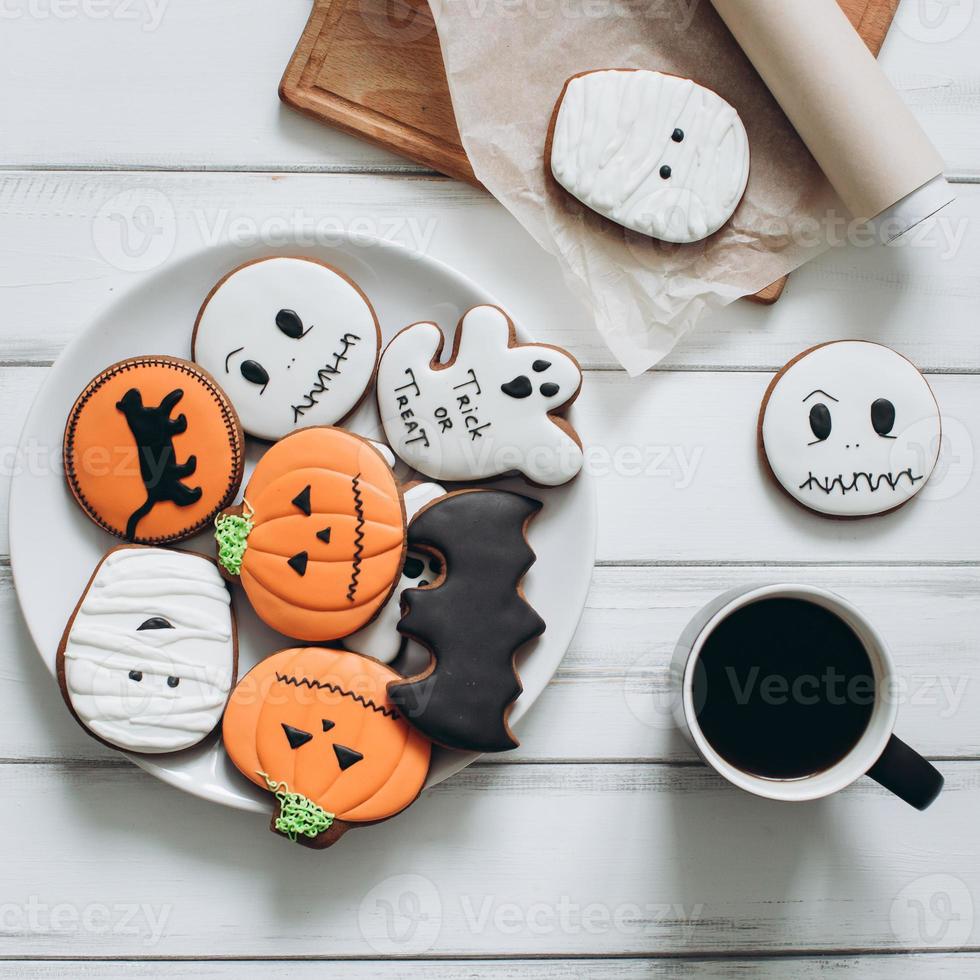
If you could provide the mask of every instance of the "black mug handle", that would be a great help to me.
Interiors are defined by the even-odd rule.
[[[919,811],[927,809],[936,799],[944,785],[944,777],[935,767],[896,736],[892,734],[881,756],[866,774]]]

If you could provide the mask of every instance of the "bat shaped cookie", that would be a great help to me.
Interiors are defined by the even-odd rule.
[[[523,688],[514,666],[515,651],[545,630],[545,623],[524,598],[520,585],[535,556],[526,539],[527,525],[540,510],[541,502],[516,494],[487,488],[453,492],[422,509],[409,527],[409,548],[437,556],[443,572],[430,587],[405,590],[402,596],[403,615],[398,630],[426,646],[433,657],[424,673],[388,685],[388,697],[411,725],[438,744],[451,748],[485,752],[508,751],[519,744],[507,725],[507,714]]]

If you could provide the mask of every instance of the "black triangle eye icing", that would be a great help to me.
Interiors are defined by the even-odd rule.
[[[333,748],[341,771],[344,771],[363,759],[363,754],[355,750],[339,744],[334,744]]]
[[[290,748],[297,749],[312,740],[313,737],[311,733],[305,731],[282,722],[282,727]]]
[[[827,405],[821,402],[816,404],[811,407],[809,415],[809,422],[811,430],[816,438],[810,445],[815,443],[824,441],[830,436],[832,429],[832,422],[830,410]]]
[[[276,315],[276,325],[283,334],[292,339],[300,339],[308,333],[310,328],[305,330],[302,320],[294,310],[282,309]]]
[[[890,435],[896,421],[896,410],[894,405],[889,399],[879,398],[874,401],[871,406],[871,419],[873,427],[878,435],[887,438],[897,438]]]
[[[300,493],[296,495],[291,502],[295,506],[304,514],[308,517],[312,514],[311,499],[311,485],[307,485]]]

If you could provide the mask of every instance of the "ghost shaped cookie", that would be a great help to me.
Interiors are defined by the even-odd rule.
[[[589,71],[572,77],[566,83],[554,111],[545,152],[546,164],[559,186],[588,207],[617,224],[662,241],[681,244],[700,241],[715,233],[731,218],[743,197],[749,176],[750,157],[747,133],[735,109],[716,93],[690,80],[651,70],[613,69]]]
[[[383,353],[378,371],[377,396],[380,416],[388,442],[397,455],[416,470],[432,479],[463,481],[488,478],[517,471],[537,485],[558,486],[576,477],[583,463],[582,443],[568,421],[559,415],[578,395],[583,378],[576,359],[560,348],[538,344],[518,344],[512,320],[498,307],[486,305],[469,309],[458,325],[450,360],[440,363],[445,338],[436,323],[415,323],[397,334]]]
[[[109,552],[98,565],[64,633],[57,655],[57,671],[64,700],[79,722],[99,740],[114,747],[138,753],[164,753],[182,750],[198,743],[218,725],[235,680],[237,661],[236,629],[229,592],[213,561],[189,552],[125,545]]]
[[[941,420],[938,404],[927,381],[913,364],[889,347],[863,341],[838,341],[814,347],[795,358],[776,375],[766,392],[759,418],[760,447],[767,466],[783,490],[804,507],[829,517],[854,518],[886,513],[906,503],[922,489],[937,464],[941,438]]]
[[[309,258],[276,257],[249,262],[228,274],[212,289],[199,312],[193,336],[193,358],[217,378],[236,408],[246,433],[272,442],[301,427],[334,424],[353,412],[373,380],[380,346],[380,331],[374,309],[358,285],[334,267]]]

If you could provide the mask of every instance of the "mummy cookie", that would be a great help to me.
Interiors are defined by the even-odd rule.
[[[380,332],[375,312],[361,289],[340,271],[313,259],[277,257],[250,262],[228,274],[212,289],[198,316],[193,339],[193,358],[217,378],[230,397],[249,435],[275,441],[299,427],[335,424],[356,408],[373,379],[380,347]]]
[[[441,567],[433,556],[409,551],[406,556],[399,584],[388,601],[375,618],[367,626],[346,638],[343,643],[347,649],[358,652],[387,664],[395,660],[404,645],[404,638],[398,631],[398,623],[401,617],[400,596],[405,589],[425,586],[441,575]],[[447,493],[442,486],[432,483],[418,483],[405,489],[403,495],[407,518],[409,522],[423,507]]]
[[[382,455],[366,440],[335,427],[315,427],[296,431],[271,447],[255,466],[241,505],[221,515],[215,525],[219,563],[228,577],[239,579],[258,616],[270,627],[286,635],[311,642],[340,639],[365,626],[387,602],[401,573],[405,548],[405,518],[400,488]]]
[[[750,156],[746,131],[735,109],[717,94],[687,79],[648,70],[611,69],[586,72],[567,80],[552,118],[545,158],[558,185],[591,209],[628,229],[671,243],[699,242],[716,232],[731,218],[744,194],[749,174]]]
[[[821,514],[839,518],[853,518],[885,513],[906,503],[921,490],[936,466],[940,449],[941,423],[939,408],[926,379],[906,358],[885,346],[862,341],[840,341],[815,347],[798,356],[778,373],[766,392],[759,419],[760,444],[766,463],[781,487],[798,503]]]
[[[122,361],[102,371],[84,390],[69,413],[63,446],[66,477],[71,491],[86,514],[104,530],[137,543],[160,544],[186,539],[210,524],[217,513],[234,498],[243,476],[243,435],[235,411],[214,379],[194,363],[164,356],[146,356]]]
[[[582,381],[581,368],[572,356],[559,348],[538,344],[518,344],[513,324],[504,312],[495,306],[478,306],[467,312],[458,325],[451,358],[440,364],[445,339],[435,323],[416,323],[397,334],[383,353],[378,373],[377,394],[380,415],[388,442],[397,455],[421,473],[435,480],[474,480],[519,471],[534,483],[551,486],[566,483],[578,474],[584,458],[579,439],[568,421],[556,415],[577,397]]]
[[[248,779],[275,794],[277,805],[270,829],[297,842],[316,848],[328,847],[353,825],[375,823],[394,816],[414,801],[425,783],[432,745],[410,728],[386,696],[386,685],[398,677],[390,668],[353,653],[319,648],[284,650],[263,660],[244,677],[232,695],[223,722],[223,743],[233,763]]]
[[[510,750],[519,744],[507,725],[507,714],[523,688],[514,666],[515,651],[545,630],[545,624],[524,598],[520,583],[536,558],[526,539],[527,526],[541,508],[540,502],[505,491],[473,489],[455,492],[430,504],[417,515],[409,529],[409,547],[437,557],[443,570],[437,582],[425,588],[409,589],[401,595],[404,614],[398,630],[429,648],[432,658],[426,672],[388,685],[389,698],[415,728],[438,744],[451,748],[488,752]]]
[[[108,553],[98,566],[65,630],[57,655],[57,671],[64,699],[77,719],[93,736],[112,746],[136,753],[168,753],[192,747],[217,727],[234,683],[237,663],[236,631],[229,592],[213,561],[188,552],[124,545]]]

